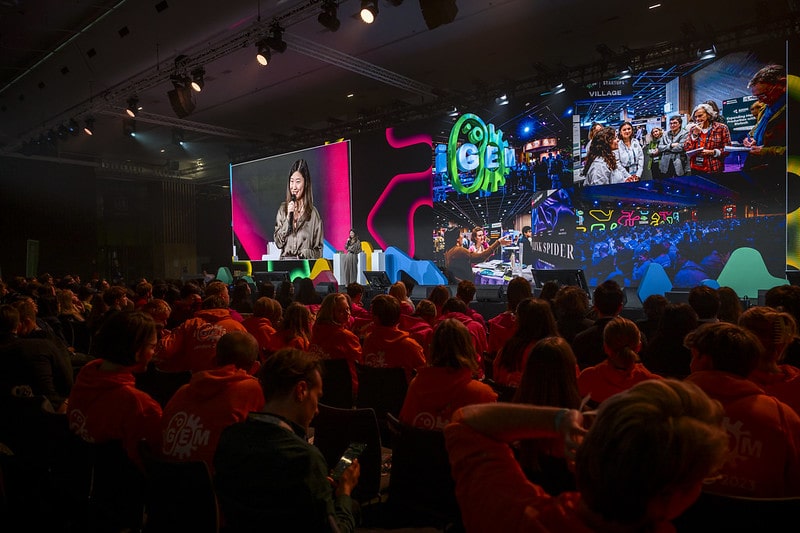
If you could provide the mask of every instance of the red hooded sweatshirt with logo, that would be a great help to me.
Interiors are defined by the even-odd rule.
[[[231,331],[247,331],[241,323],[233,318],[230,309],[216,308],[199,310],[193,318],[187,320],[180,326],[174,329],[162,339],[159,349],[154,359],[159,369],[168,372],[175,372],[189,370],[193,372],[211,369],[215,367],[214,361],[217,343],[222,336]]]
[[[99,369],[104,360],[96,359],[88,363],[81,369],[70,393],[67,413],[70,430],[86,441],[92,443],[102,443],[114,440],[120,440],[129,457],[141,467],[137,445],[140,439],[146,440],[153,450],[158,450],[160,443],[160,426],[162,410],[159,404],[145,392],[138,390],[135,386],[135,378],[130,368],[115,371]]]
[[[710,370],[692,372],[686,379],[700,387],[712,398],[721,402],[726,414],[724,422],[730,438],[730,456],[720,473],[720,479],[709,485],[708,490],[732,495],[762,498],[800,496],[800,417],[787,405],[772,396],[767,395],[756,383],[727,372]]]
[[[162,434],[161,453],[168,459],[178,461],[203,461],[213,470],[213,458],[222,430],[231,424],[245,420],[249,412],[261,410],[265,403],[261,387],[257,379],[232,364],[213,369],[195,373],[189,383],[180,388],[165,406],[161,424]]]
[[[607,360],[594,366],[584,369],[578,377],[578,386],[580,395],[584,397],[589,394],[594,402],[600,403],[609,397],[630,388],[637,383],[650,379],[662,379],[659,375],[652,373],[642,363],[635,363],[629,370],[614,368]]]
[[[769,373],[759,370],[755,370],[750,374],[749,379],[760,385],[764,389],[766,393],[774,396],[794,409],[795,412],[800,415],[800,369],[791,365],[778,365],[779,369],[779,373]]]
[[[432,341],[433,327],[427,321],[420,317],[412,315],[401,315],[398,327],[402,330],[408,332],[410,336],[422,346],[426,359],[430,357],[430,346]]]
[[[414,370],[426,366],[426,360],[422,347],[409,334],[395,326],[383,326],[375,324],[369,335],[364,341],[362,352],[365,365],[375,367],[404,368],[407,380],[410,381]]]
[[[400,421],[408,425],[431,430],[442,430],[450,421],[456,410],[463,406],[480,403],[495,402],[498,394],[488,385],[473,378],[472,370],[468,368],[426,367],[419,369],[417,375],[411,382],[399,416]]]
[[[245,319],[242,323],[246,330],[254,336],[258,344],[260,351],[260,357],[263,363],[263,355],[271,351],[270,345],[275,334],[276,330],[271,322],[268,318],[251,316]]]

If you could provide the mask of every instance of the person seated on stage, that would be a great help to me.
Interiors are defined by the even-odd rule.
[[[271,347],[272,339],[276,332],[276,328],[279,324],[282,316],[283,310],[279,303],[274,298],[261,297],[254,303],[252,316],[245,319],[242,324],[249,333],[255,337],[259,347],[259,361],[263,362],[267,354],[273,351]]]
[[[67,413],[70,430],[87,442],[98,443],[119,440],[131,461],[142,467],[137,445],[143,438],[152,449],[159,449],[162,410],[158,402],[146,393],[136,388],[134,373],[144,371],[154,354],[157,344],[156,326],[151,316],[139,311],[120,311],[109,318],[98,333],[96,338],[98,358],[89,362],[81,369],[69,396]]]
[[[473,252],[466,248],[461,246],[460,234],[458,230],[451,230],[445,234],[446,244],[451,247],[445,252],[445,264],[446,268],[450,273],[450,278],[456,283],[463,280],[470,280],[474,281],[475,277],[472,270],[472,264],[480,263],[488,258],[501,246],[508,246],[512,241],[506,237],[501,237],[485,249]]]
[[[322,362],[317,355],[287,347],[278,351],[266,361],[258,376],[266,402],[260,412],[250,413],[246,420],[223,429],[214,458],[215,488],[225,520],[225,530],[231,533],[268,529],[272,531],[325,531],[354,532],[357,525],[351,493],[357,484],[360,474],[360,465],[356,458],[334,486],[328,477],[329,469],[320,451],[306,440],[309,426],[318,410],[318,402],[323,393]]]
[[[517,329],[500,350],[494,360],[493,365],[493,380],[498,384],[509,387],[518,387],[529,356],[534,345],[540,340],[544,338],[558,335],[557,327],[549,303],[543,300],[535,298],[527,298],[517,305]]]
[[[248,374],[259,354],[259,346],[254,336],[246,332],[234,331],[225,334],[216,345],[216,368],[194,373],[190,382],[179,389],[164,407],[161,423],[162,436],[161,453],[167,459],[180,462],[203,461],[213,470],[213,457],[222,430],[231,424],[245,420],[249,412],[261,410],[264,404],[263,392],[256,378]]]
[[[641,349],[641,333],[635,323],[622,317],[616,317],[607,323],[603,331],[603,338],[604,348],[607,358],[602,362],[582,370],[578,378],[578,387],[582,397],[589,396],[593,405],[598,405],[614,394],[626,390],[638,382],[649,379],[658,379],[662,377],[649,371],[640,361],[638,353]]]
[[[488,342],[485,328],[478,322],[472,319],[467,313],[467,306],[463,301],[454,297],[448,299],[443,306],[440,320],[451,318],[457,319],[464,324],[470,333],[476,353],[476,359],[479,364],[478,373],[478,377],[483,378],[484,374],[483,363],[483,354],[488,348]]]
[[[450,421],[454,412],[460,407],[478,403],[493,402],[497,401],[497,393],[487,384],[473,378],[478,368],[474,349],[469,332],[462,323],[454,319],[445,319],[438,324],[433,334],[429,366],[419,368],[416,375],[410,383],[399,417],[400,421],[411,426],[432,430],[442,430]]]
[[[308,350],[310,344],[311,332],[313,322],[313,318],[307,306],[297,302],[292,302],[288,307],[283,310],[283,316],[276,330],[269,343],[266,357],[280,349],[288,347],[304,350]]]
[[[350,315],[350,309],[346,296],[341,293],[331,293],[324,298],[312,328],[309,351],[317,354],[323,359],[345,359],[349,363],[353,387],[353,393],[356,394],[358,389],[358,380],[355,362],[363,363],[362,348],[359,339],[348,327]]]
[[[577,378],[578,368],[572,349],[566,340],[556,335],[539,340],[532,348],[523,371],[519,386],[513,398],[513,403],[576,409],[580,409],[581,399],[578,390]],[[547,493],[555,496],[567,490],[575,490],[575,480],[564,455],[563,443],[553,438],[527,439],[520,441],[516,451],[517,459],[529,480],[541,486]]]
[[[766,393],[774,396],[794,409],[796,413],[800,414],[800,369],[793,366],[782,363],[787,348],[797,337],[797,326],[795,320],[789,313],[776,311],[770,308],[762,306],[756,306],[749,309],[742,314],[739,320],[739,326],[751,331],[760,341],[764,349],[756,367],[749,375],[749,379],[762,387]]]
[[[401,314],[400,305],[396,298],[389,295],[377,295],[371,302],[370,307],[374,320],[374,324],[369,334],[364,340],[362,349],[364,365],[374,367],[399,367],[405,370],[407,380],[410,381],[415,371],[419,368],[425,366],[426,362],[422,347],[405,331],[398,328]]]
[[[763,349],[755,335],[740,326],[720,322],[704,324],[686,336],[685,343],[692,353],[691,374],[684,380],[698,386],[711,397],[722,404],[728,421],[726,426],[730,439],[729,459],[721,469],[717,478],[708,481],[707,490],[731,495],[764,498],[800,496],[800,417],[791,407],[765,392],[759,385],[747,378],[756,368]]]
[[[474,320],[482,325],[486,328],[486,321],[480,312],[470,307],[470,303],[474,300],[477,289],[473,281],[467,280],[463,280],[458,283],[455,297],[462,300],[467,305],[467,314]]]
[[[417,303],[414,315],[405,315],[401,314],[398,326],[401,330],[408,332],[412,338],[422,346],[424,355],[427,361],[430,357],[430,353],[433,329],[437,322],[437,314],[435,305],[429,299],[423,299]]]
[[[408,292],[406,286],[403,282],[399,281],[390,286],[388,294],[394,297],[399,301],[401,313],[407,315],[413,315],[415,307],[408,296]]]
[[[578,532],[601,531],[674,531],[670,521],[681,515],[699,496],[704,482],[725,460],[729,439],[723,425],[723,410],[696,386],[673,380],[646,381],[611,398],[602,405],[588,433],[583,429],[583,417],[579,411],[552,407],[498,403],[467,406],[458,411],[444,432],[465,531],[563,531]],[[563,439],[567,447],[566,457],[575,460],[576,492],[565,492],[556,497],[549,496],[542,487],[529,481],[514,456],[510,443],[518,440],[544,437]]]
[[[233,318],[226,299],[219,295],[209,296],[204,299],[202,309],[192,318],[185,321],[162,338],[154,361],[159,370],[167,372],[177,372],[189,370],[193,372],[214,368],[213,359],[216,352],[216,344],[225,333],[232,331],[246,331],[241,322]]]

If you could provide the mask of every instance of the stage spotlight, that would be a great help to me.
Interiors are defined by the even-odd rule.
[[[620,71],[619,75],[619,79],[621,80],[630,79],[632,75],[632,71],[631,67],[626,67]]]
[[[716,57],[716,48],[713,44],[709,47],[702,48],[697,50],[697,55],[698,59],[703,60],[707,60],[712,59]]]
[[[559,83],[559,84],[555,86],[550,90],[552,90],[552,94],[555,95],[560,94],[566,91],[566,89],[564,83]]]
[[[420,7],[425,21],[428,28],[432,30],[441,25],[449,23],[453,21],[458,12],[458,8],[456,5],[456,0],[420,0]]]
[[[92,136],[94,131],[94,126],[95,120],[92,118],[87,118],[85,122],[85,124],[84,131],[87,135]]]
[[[271,59],[271,53],[268,45],[265,40],[257,42],[258,52],[256,58],[259,64],[263,66],[267,66]]]
[[[199,67],[191,72],[192,77],[191,86],[193,90],[197,92],[201,92],[204,86],[204,79],[205,71],[203,67]]]
[[[127,137],[136,137],[136,121],[130,118],[123,118],[123,135]]]
[[[73,135],[73,136],[77,136],[79,133],[79,125],[77,121],[73,118],[74,119],[70,119],[67,126],[69,133]]]
[[[337,12],[338,8],[336,0],[324,0],[322,7],[322,11],[318,16],[318,22],[327,29],[333,32],[337,31],[340,26],[340,22],[337,16]]]
[[[374,22],[378,14],[378,9],[377,0],[362,0],[361,4],[360,17],[364,23],[371,24]]]
[[[126,113],[132,118],[136,117],[138,113],[142,108],[139,105],[137,97],[134,96],[128,99],[127,104]]]
[[[498,105],[507,105],[509,102],[508,98],[506,94],[498,95],[495,99],[495,103]]]
[[[180,146],[184,146],[184,130],[177,128],[173,128],[172,133],[172,144]]]
[[[271,27],[269,36],[265,40],[266,44],[273,50],[279,53],[285,52],[287,48],[287,43],[282,39],[283,29],[276,21]]]

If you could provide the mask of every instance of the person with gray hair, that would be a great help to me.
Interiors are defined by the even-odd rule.
[[[786,98],[787,78],[785,68],[780,65],[769,65],[759,70],[748,83],[752,95],[767,106],[761,114],[755,127],[751,134],[742,143],[750,149],[744,168],[750,170],[766,166],[770,164],[781,164],[785,162],[786,146]]]
[[[718,115],[708,103],[701,103],[696,106],[692,112],[692,118],[695,124],[689,128],[689,133],[684,143],[684,148],[688,155],[691,150],[690,165],[693,174],[702,173],[715,173],[724,172],[724,161],[726,156],[725,147],[730,145],[731,141],[730,131],[726,125],[717,120]]]
[[[659,162],[659,169],[662,177],[668,177],[681,176],[687,174],[689,170],[688,160],[685,153],[684,145],[688,132],[682,126],[682,117],[679,115],[675,115],[669,118],[669,129],[659,138],[658,148],[661,158]]]

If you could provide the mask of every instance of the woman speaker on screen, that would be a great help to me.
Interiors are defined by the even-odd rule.
[[[306,259],[316,259],[322,257],[323,239],[323,230],[322,223],[319,213],[313,204],[313,193],[310,172],[305,160],[301,159],[292,164],[287,185],[285,202],[281,203],[277,213],[274,234],[274,241],[281,250],[281,259],[297,258]]]

